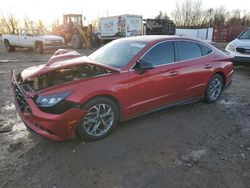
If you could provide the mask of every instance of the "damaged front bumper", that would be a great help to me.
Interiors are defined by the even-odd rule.
[[[51,114],[43,112],[39,109],[33,100],[33,98],[27,96],[24,90],[17,81],[16,76],[14,71],[12,71],[11,76],[11,86],[14,97],[14,102],[19,115],[29,130],[37,134],[56,141],[61,141],[73,138],[77,135],[75,134],[77,125],[79,124],[86,113],[84,110],[76,108],[72,108],[61,114]]]

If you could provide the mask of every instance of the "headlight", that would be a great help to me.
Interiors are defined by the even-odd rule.
[[[231,51],[235,51],[235,49],[234,45],[230,44],[228,44],[226,48],[227,50]]]
[[[67,97],[73,92],[71,91],[66,92],[52,95],[44,96],[40,95],[36,100],[36,104],[40,107],[51,107],[57,104],[63,100]]]

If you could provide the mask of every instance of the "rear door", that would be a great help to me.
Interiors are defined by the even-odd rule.
[[[130,111],[131,115],[155,109],[178,100],[180,95],[179,94],[180,79],[179,78],[178,66],[174,63],[175,61],[175,50],[173,41],[165,41],[167,42],[162,42],[156,45],[152,48],[145,54],[140,58],[144,61],[152,63],[156,66],[154,69],[146,71],[142,74],[138,74],[136,66],[129,73],[129,87],[130,107]]]
[[[179,64],[181,68],[179,72],[180,73],[181,87],[181,94],[183,99],[188,98],[199,96],[203,95],[208,81],[212,75],[213,71],[213,65],[210,54],[214,51],[208,47],[193,41],[177,41],[176,43],[178,64]]]

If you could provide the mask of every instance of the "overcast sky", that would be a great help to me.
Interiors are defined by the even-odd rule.
[[[6,15],[10,10],[16,16],[21,19],[26,16],[28,16],[33,19],[36,20],[40,19],[44,20],[46,24],[50,24],[52,22],[57,19],[61,19],[63,14],[68,13],[82,13],[88,20],[92,20],[99,17],[116,15],[123,14],[136,14],[141,15],[145,18],[155,17],[160,10],[166,12],[170,15],[175,8],[177,2],[181,2],[181,0],[155,0],[151,1],[143,0],[98,0],[33,0],[1,0],[1,5],[0,10]],[[202,5],[203,9],[216,8],[222,6],[229,10],[238,9],[244,9],[250,12],[250,0],[202,0]]]

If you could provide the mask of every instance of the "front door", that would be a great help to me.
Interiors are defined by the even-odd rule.
[[[150,49],[145,55],[140,58],[142,59],[141,63],[145,62],[149,62],[155,64],[155,68],[151,70],[146,70],[145,72],[141,73],[136,70],[140,67],[135,66],[129,73],[129,87],[128,89],[130,101],[129,112],[131,116],[142,113],[143,112],[150,111],[174,102],[178,100],[180,95],[179,94],[180,81],[179,76],[179,70],[178,65],[175,64],[175,57],[174,42],[161,42]]]

